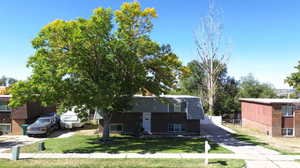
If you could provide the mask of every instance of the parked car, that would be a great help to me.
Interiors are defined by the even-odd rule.
[[[78,114],[73,111],[75,110],[71,110],[69,111],[68,111],[64,113],[60,116],[60,124],[62,128],[66,128],[70,129],[75,128],[80,128],[84,126],[85,124],[85,122],[81,122],[83,121],[78,117]]]
[[[48,114],[50,115],[47,115],[40,117],[33,123],[27,127],[27,135],[29,136],[40,135],[45,136],[45,137],[49,135],[54,131],[60,128],[59,121],[59,115],[58,117],[55,113],[54,115]]]

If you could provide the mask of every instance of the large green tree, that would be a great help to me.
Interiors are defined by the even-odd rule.
[[[135,94],[139,92],[150,92],[158,96],[169,91],[176,86],[176,81],[183,69],[178,58],[172,51],[169,45],[161,45],[150,39],[149,35],[153,27],[151,20],[157,16],[156,11],[152,8],[147,8],[143,10],[138,2],[124,3],[119,10],[113,11],[108,8],[99,8],[94,10],[92,15],[89,19],[79,18],[71,21],[57,20],[45,26],[39,33],[37,37],[33,39],[32,44],[35,51],[34,55],[28,60],[28,66],[32,69],[33,73],[28,80],[20,82],[13,86],[11,91],[12,97],[11,106],[19,106],[29,101],[38,101],[45,105],[57,104],[63,109],[68,109],[76,106],[79,113],[83,113],[87,109],[100,109],[104,121],[103,138],[105,141],[109,136],[109,127],[110,121],[115,112],[123,112],[131,108],[129,104]]]
[[[297,66],[295,66],[295,68],[297,71],[293,73],[291,73],[291,75],[286,78],[285,82],[289,84],[289,86],[290,86],[297,90],[298,91],[300,91],[300,61],[299,61]]]
[[[222,68],[216,76],[216,80],[215,85],[216,93],[214,99],[215,100],[214,107],[214,111],[213,115],[224,115],[237,113],[239,110],[239,104],[237,95],[239,90],[238,86],[238,82],[233,78],[227,75],[227,69],[225,64],[221,64],[216,60],[212,62],[214,62],[214,66],[218,66]],[[199,96],[204,100],[204,107],[205,111],[209,111],[209,102],[208,91],[206,86],[207,78],[207,72],[206,74],[203,68],[203,63],[195,60],[194,60],[187,64],[187,68],[188,68],[190,73],[182,79],[180,83],[181,85],[180,93],[184,93]]]
[[[262,83],[260,82],[256,79],[254,77],[252,74],[248,74],[247,76],[241,77],[240,84],[240,90],[239,97],[244,98],[276,98],[277,96],[274,87],[270,84],[266,83]]]

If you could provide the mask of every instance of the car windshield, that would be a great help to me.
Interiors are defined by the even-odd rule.
[[[34,123],[40,124],[49,123],[50,121],[50,119],[39,119]]]

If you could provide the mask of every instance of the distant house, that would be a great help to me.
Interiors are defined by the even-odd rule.
[[[240,99],[241,104],[241,108],[242,122],[243,127],[253,128],[261,131],[270,136],[293,136],[300,137],[300,99],[260,99],[246,98],[244,99]]]
[[[22,134],[22,129],[21,125],[23,124],[32,123],[36,118],[45,113],[54,112],[56,112],[56,107],[46,107],[48,108],[43,107],[37,103],[29,103],[22,106],[23,107],[15,108],[11,109],[8,105],[11,97],[10,95],[0,95],[0,131],[5,134],[11,134],[18,135]]]
[[[199,97],[183,95],[166,95],[161,97],[168,102],[163,102],[159,101],[156,97],[152,96],[146,96],[136,95],[131,103],[133,107],[131,111],[115,114],[113,115],[110,126],[110,132],[117,132],[127,134],[134,134],[134,133],[142,130],[149,133],[156,135],[163,135],[168,134],[175,135],[179,134],[184,135],[200,135],[200,121],[203,117],[203,110],[201,101]]]

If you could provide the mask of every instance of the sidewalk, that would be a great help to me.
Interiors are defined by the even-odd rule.
[[[67,154],[59,153],[21,153],[20,156],[21,159],[27,159],[31,158],[35,159],[44,158],[95,158],[163,158],[186,159],[203,159],[206,157],[205,154],[201,153],[158,153],[150,154],[128,153],[113,154],[105,153],[88,153],[90,154],[82,153],[65,153]],[[266,158],[265,155],[255,155],[257,156],[246,154],[209,154],[206,156],[210,159],[239,159],[257,161],[267,161],[271,160],[282,161],[293,161],[296,159],[300,159],[300,155],[270,155]],[[0,158],[7,158],[7,159],[11,158],[11,153],[0,153]]]
[[[248,168],[300,168],[300,163],[293,161],[300,158],[299,156],[289,155],[282,155],[276,151],[265,148],[260,146],[236,139],[231,136],[230,132],[218,126],[210,124],[211,125],[201,125],[201,134],[206,136],[209,140],[214,142],[232,151],[239,156],[248,156],[246,157],[240,157],[245,160]]]

